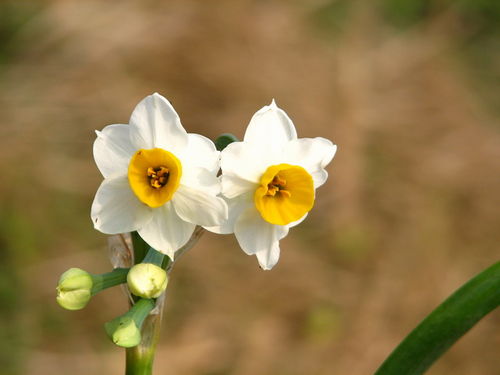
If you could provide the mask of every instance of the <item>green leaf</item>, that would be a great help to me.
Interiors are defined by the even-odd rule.
[[[479,274],[466,283],[439,306],[416,327],[398,346],[375,373],[375,375],[415,375],[422,374],[462,336],[480,320],[500,305],[500,261]]]

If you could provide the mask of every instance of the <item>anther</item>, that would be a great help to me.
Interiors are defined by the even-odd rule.
[[[291,192],[285,189],[286,184],[286,180],[282,178],[278,175],[275,175],[271,183],[268,184],[268,191],[267,189],[266,195],[275,197],[277,193],[279,193],[283,196],[288,198],[291,197]]]
[[[152,168],[154,167],[149,167],[147,171],[147,175],[150,181],[150,185],[154,188],[158,189],[166,185],[168,181],[169,173],[169,169],[165,167],[161,166],[160,167]]]
[[[282,189],[282,190],[279,191],[281,194],[282,195],[285,197],[290,198],[291,196],[291,192],[287,190]]]
[[[275,186],[271,185],[272,186],[268,186],[268,190],[266,194],[267,195],[271,196],[275,196],[276,194],[279,190],[279,188]]]
[[[275,185],[282,187],[286,186],[286,180],[282,179],[279,175],[276,175],[273,179],[272,184]]]

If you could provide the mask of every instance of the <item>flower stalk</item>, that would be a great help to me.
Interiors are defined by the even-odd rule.
[[[101,291],[121,284],[126,282],[126,278],[129,272],[129,268],[116,268],[112,271],[104,274],[92,275],[93,283],[92,291],[92,295],[94,295]]]
[[[159,338],[164,305],[165,301],[165,294],[164,294],[156,300],[156,306],[145,319],[142,326],[141,335],[141,340],[138,345],[126,349],[126,375],[152,375],[154,358]]]
[[[126,348],[126,375],[152,375],[153,363],[157,345],[159,339],[164,306],[166,299],[166,293],[162,293],[156,300],[156,306],[146,317],[143,323],[141,331],[141,339],[139,344],[132,347]],[[143,262],[152,262],[155,264],[161,264],[162,269],[166,269],[167,275],[172,271],[174,265],[184,253],[193,247],[205,231],[202,227],[198,226],[195,229],[191,237],[185,245],[176,252],[174,260],[149,247],[141,237],[132,233],[134,259],[139,259]]]

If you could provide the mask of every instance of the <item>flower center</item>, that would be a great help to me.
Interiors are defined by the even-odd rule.
[[[147,171],[147,174],[149,178],[150,185],[154,188],[158,189],[166,185],[168,181],[169,175],[169,169],[163,166],[158,166],[160,167],[152,168],[154,167],[149,167]]]
[[[291,197],[291,193],[290,191],[285,189],[286,187],[286,180],[281,177],[282,176],[277,175],[273,178],[272,182],[267,185],[268,187],[268,191],[267,189],[266,195],[273,196],[273,198],[276,194],[280,194],[286,197]]]
[[[272,224],[281,225],[286,225],[301,218],[312,209],[314,204],[315,192],[312,177],[303,167],[286,164],[281,164],[270,166],[262,176],[260,180],[260,185],[256,190],[254,194],[254,202],[256,207],[263,219]]]
[[[140,201],[153,208],[162,206],[172,198],[179,186],[182,173],[182,165],[176,156],[165,150],[158,148],[143,150],[142,149],[136,152],[132,157],[129,164],[128,173],[128,178],[131,189]]]

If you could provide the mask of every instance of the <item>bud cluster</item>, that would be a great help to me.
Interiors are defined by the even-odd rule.
[[[56,288],[57,294],[56,299],[59,305],[68,310],[79,310],[84,308],[89,302],[92,296],[104,290],[114,286],[126,283],[129,290],[134,297],[134,302],[129,311],[105,324],[105,330],[108,336],[116,345],[127,348],[133,347],[141,343],[141,329],[144,321],[155,305],[155,301],[166,289],[168,282],[167,273],[163,267],[165,256],[151,247],[141,263],[136,264],[130,268],[117,268],[106,274],[91,274],[79,268],[71,268],[62,274]]]

